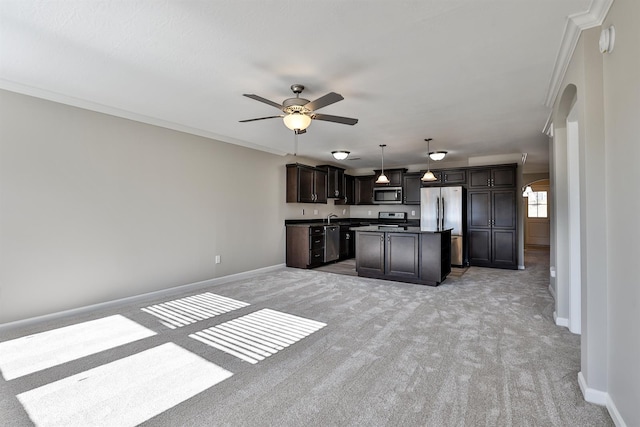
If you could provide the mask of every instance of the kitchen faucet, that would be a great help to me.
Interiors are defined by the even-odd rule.
[[[331,213],[327,216],[327,221],[329,225],[330,223],[330,219],[333,217],[338,217],[338,215]]]

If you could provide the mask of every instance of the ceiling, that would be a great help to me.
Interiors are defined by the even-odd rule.
[[[0,7],[0,88],[16,91],[279,154],[292,153],[356,170],[380,167],[380,144],[385,144],[385,167],[426,164],[426,138],[433,138],[431,148],[450,152],[443,162],[464,164],[513,158],[519,161],[522,153],[527,153],[524,172],[548,171],[548,139],[542,132],[551,110],[545,103],[568,17],[588,11],[593,0],[418,0],[414,1],[322,0],[108,1],[58,1],[2,0]],[[321,109],[319,113],[359,118],[359,123],[353,126],[315,120],[299,140],[278,118],[239,124],[239,120],[280,114],[276,108],[241,95],[256,94],[279,103],[293,95],[289,87],[296,82],[307,87],[301,96],[313,100],[333,90],[346,99]],[[333,161],[329,152],[338,149],[351,150],[351,160]]]

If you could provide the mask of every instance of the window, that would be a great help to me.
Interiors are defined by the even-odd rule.
[[[539,191],[530,193],[528,197],[528,218],[548,218],[548,212],[547,191]]]

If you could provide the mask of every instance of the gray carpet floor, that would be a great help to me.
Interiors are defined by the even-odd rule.
[[[311,270],[285,269],[176,296],[180,298],[205,291],[246,302],[251,305],[171,330],[140,308],[167,300],[154,300],[21,328],[0,330],[0,342],[115,314],[121,314],[158,334],[11,380],[0,379],[0,425],[21,426],[34,425],[16,395],[87,370],[171,342],[234,374],[230,377],[143,422],[145,426],[577,426],[613,426],[605,408],[584,402],[577,381],[580,359],[580,337],[554,324],[552,316],[554,302],[548,291],[548,251],[526,251],[526,270],[516,271],[471,267],[459,277],[449,277],[439,288],[369,279]],[[274,310],[327,324],[255,365],[189,337],[191,334],[263,309]],[[158,389],[157,394],[172,393],[172,389]],[[52,403],[51,411],[61,410]],[[103,425],[110,425],[108,416]]]

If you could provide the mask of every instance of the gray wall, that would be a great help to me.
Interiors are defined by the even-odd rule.
[[[634,265],[640,257],[638,246],[640,235],[637,219],[640,208],[640,170],[637,166],[640,160],[640,32],[640,2],[633,0],[615,0],[602,27],[583,31],[561,87],[570,89],[575,85],[574,99],[579,110],[580,156],[580,195],[582,303],[581,373],[584,379],[585,398],[606,403],[615,419],[628,425],[640,425],[640,370],[638,366],[640,350],[640,280]],[[562,231],[567,220],[566,203],[570,189],[566,185],[566,132],[563,128],[567,110],[562,89],[554,109],[553,161],[551,174],[556,212],[553,217],[555,241],[552,262],[558,268],[556,310],[560,316],[567,312],[566,274],[562,271],[567,250]],[[598,52],[598,41],[601,29],[613,24],[616,29],[616,44],[613,53],[603,55]]]
[[[0,93],[0,323],[51,313],[284,263],[284,219],[288,213],[285,207],[285,164],[290,158],[275,155],[5,91]],[[221,264],[214,264],[216,254],[221,256]]]
[[[640,125],[640,3],[636,0],[616,0],[613,5],[602,27],[615,25],[616,33],[615,51],[603,57],[605,137],[606,239],[605,251],[600,248],[598,255],[607,259],[608,342],[596,343],[608,347],[608,392],[628,426],[640,425],[640,321],[640,276],[635,265],[640,258],[638,216],[640,209]]]

